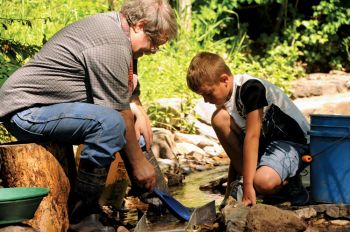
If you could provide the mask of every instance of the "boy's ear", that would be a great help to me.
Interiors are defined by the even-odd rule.
[[[226,74],[221,74],[219,80],[221,81],[219,82],[228,83],[229,81],[230,76]]]

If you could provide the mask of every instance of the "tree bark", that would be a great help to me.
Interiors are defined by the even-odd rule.
[[[0,145],[0,154],[1,176],[4,187],[48,187],[50,190],[49,194],[43,199],[37,210],[33,219],[22,222],[29,225],[37,231],[42,232],[50,231],[51,232],[67,231],[69,226],[68,213],[68,209],[67,205],[69,194],[71,188],[69,180],[75,179],[76,173],[75,163],[72,146],[65,144],[57,144],[53,143],[37,144],[32,143],[30,144],[12,144]]]
[[[180,16],[180,22],[186,31],[190,31],[191,29],[191,12],[192,14],[191,0],[179,0],[178,3],[178,8]]]

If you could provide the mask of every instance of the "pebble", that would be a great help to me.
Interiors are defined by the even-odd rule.
[[[311,217],[315,217],[317,214],[316,210],[314,208],[308,207],[309,208],[304,208],[296,210],[295,212],[299,218],[304,219],[310,219]]]
[[[322,218],[323,219],[319,219],[312,223],[315,225],[319,225],[322,224],[326,222],[326,219]]]
[[[332,220],[329,222],[333,225],[341,226],[345,226],[350,225],[350,221],[346,220]]]

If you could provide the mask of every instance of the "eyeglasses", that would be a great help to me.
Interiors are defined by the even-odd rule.
[[[145,33],[148,37],[150,42],[151,52],[155,52],[159,50],[159,42],[155,35],[152,33],[145,31]]]

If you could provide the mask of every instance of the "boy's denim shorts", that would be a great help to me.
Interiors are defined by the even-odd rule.
[[[302,170],[304,166],[301,157],[304,153],[305,155],[308,151],[308,145],[301,144],[289,141],[277,140],[267,145],[267,146],[262,154],[259,154],[258,168],[262,166],[267,166],[275,170],[279,175],[283,181],[288,178],[296,175]]]

